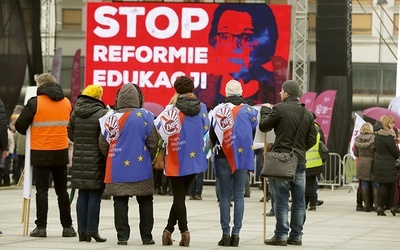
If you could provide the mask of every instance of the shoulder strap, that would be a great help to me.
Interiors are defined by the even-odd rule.
[[[291,153],[293,153],[295,148],[297,145],[298,138],[299,132],[300,129],[297,129],[293,142],[292,150]],[[300,116],[298,128],[300,127],[300,123],[301,124],[304,117],[305,109],[305,108],[302,104],[302,109],[301,116]]]

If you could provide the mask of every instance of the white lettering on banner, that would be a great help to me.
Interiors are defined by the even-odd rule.
[[[187,75],[183,72],[180,71],[174,72],[170,77],[166,71],[160,71],[156,77],[154,83],[149,79],[154,76],[155,71],[136,71],[122,70],[124,71],[114,70],[97,69],[93,71],[93,81],[101,86],[116,87],[126,82],[133,82],[138,83],[139,87],[158,88],[162,86],[169,88],[173,88],[173,84],[177,77],[184,75]],[[193,78],[194,84],[195,87],[199,86],[199,84],[202,89],[207,87],[206,79],[207,80],[207,72],[189,72],[189,76]]]
[[[94,45],[93,50],[93,61],[98,62],[98,61],[105,62],[128,62],[130,58],[134,58],[141,63],[147,63],[151,62],[158,63],[175,63],[175,60],[179,60],[180,63],[199,64],[208,64],[208,47],[179,47],[181,48],[170,47],[154,46],[153,48],[146,46],[138,46],[140,47],[131,46],[111,45],[107,47],[103,45]]]
[[[93,32],[99,37],[104,38],[110,38],[116,36],[120,31],[120,25],[117,20],[113,18],[116,15],[126,16],[126,36],[129,38],[133,38],[137,37],[137,28],[138,24],[137,20],[137,16],[144,16],[146,11],[145,7],[126,7],[100,6],[94,11],[94,19],[99,25],[96,26]],[[145,25],[148,33],[155,38],[160,39],[167,39],[175,35],[179,27],[179,18],[177,13],[171,8],[162,6],[163,7],[156,7],[149,11],[145,19]],[[209,20],[207,12],[200,8],[182,8],[181,19],[180,23],[181,27],[181,38],[190,39],[193,31],[199,31],[207,27]],[[162,30],[155,25],[156,19],[160,16],[165,16],[168,20],[168,27]]]

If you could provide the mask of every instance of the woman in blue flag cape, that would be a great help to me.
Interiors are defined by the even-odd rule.
[[[187,212],[185,202],[185,197],[189,186],[197,173],[205,172],[208,166],[203,138],[209,129],[208,113],[205,105],[199,101],[193,92],[194,87],[193,80],[185,75],[177,78],[174,84],[176,92],[170,103],[162,113],[156,118],[155,123],[158,131],[165,144],[166,149],[165,168],[165,175],[170,178],[174,197],[169,216],[167,225],[164,230],[162,239],[164,245],[172,245],[172,240],[171,235],[177,222],[181,235],[180,246],[189,246],[190,242],[190,235],[187,224]]]

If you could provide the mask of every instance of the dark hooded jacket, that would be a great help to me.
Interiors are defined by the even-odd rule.
[[[309,110],[305,108],[303,120],[300,125],[300,118],[303,107],[298,98],[293,96],[288,96],[284,101],[273,106],[272,109],[264,106],[261,107],[259,128],[261,132],[267,132],[273,129],[276,137],[273,147],[273,150],[277,152],[284,152],[288,153],[291,152],[296,131],[299,131],[298,141],[294,151],[298,159],[298,163],[305,163],[305,154],[316,142],[316,132],[314,124],[314,119],[312,114]]]
[[[372,180],[371,176],[372,162],[375,151],[374,139],[375,135],[373,134],[368,134],[362,133],[364,134],[361,134],[355,138],[355,142],[354,155],[359,158],[358,159],[358,165],[356,175],[357,179],[368,181]]]
[[[394,134],[384,129],[380,129],[376,134],[374,139],[375,149],[375,160],[373,168],[373,181],[380,183],[395,183],[397,180],[397,174],[398,170],[396,168],[395,163],[399,156],[399,151],[395,142]]]
[[[52,165],[67,165],[69,161],[68,154],[68,148],[61,150],[31,150],[31,162],[33,166]],[[15,124],[15,128],[20,134],[25,135],[27,130],[32,123],[37,110],[37,97],[32,97],[27,103],[24,107]],[[55,83],[49,83],[38,87],[37,92],[37,96],[42,95],[46,95],[52,100],[56,102],[65,99],[64,93],[62,89],[59,84]],[[52,107],[47,107],[50,109]]]
[[[71,114],[71,117],[68,126],[68,137],[74,144],[72,163],[72,179],[71,183],[73,188],[84,189],[104,189],[104,182],[106,159],[100,150],[99,145],[100,126],[99,119],[106,114],[108,110],[105,108],[105,104],[100,100],[84,95],[79,95],[74,110]]]
[[[106,191],[107,195],[116,196],[139,196],[152,195],[154,192],[154,181],[152,177],[150,179],[142,181],[137,182],[115,183],[106,184]],[[131,84],[127,84],[122,86],[119,92],[117,97],[116,108],[118,112],[127,112],[132,111],[140,107],[139,95],[135,87]],[[158,136],[154,124],[151,132],[147,139],[146,145],[151,155],[151,159],[154,159],[157,151],[158,141]],[[99,139],[99,145],[103,155],[107,156],[109,147],[108,143],[102,134],[100,134]],[[136,138],[132,138],[132,142],[133,144]]]
[[[7,123],[8,125],[5,109],[5,107],[1,99],[0,100],[0,154],[7,149],[8,145],[8,140]]]

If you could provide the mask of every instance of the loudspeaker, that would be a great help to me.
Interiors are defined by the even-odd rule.
[[[351,60],[351,36],[350,23],[351,19],[349,9],[348,0],[317,0],[316,27],[316,51],[317,75],[320,79],[326,75],[331,75],[343,76],[348,75],[349,67],[348,61]]]

